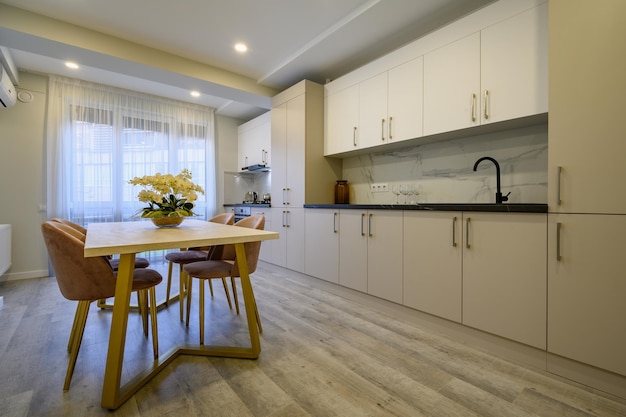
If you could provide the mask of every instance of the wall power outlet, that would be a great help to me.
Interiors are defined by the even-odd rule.
[[[372,184],[371,185],[371,192],[373,193],[386,192],[390,191],[388,189],[388,184],[386,183],[374,183]]]

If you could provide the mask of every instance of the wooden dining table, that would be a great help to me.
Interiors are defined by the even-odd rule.
[[[88,225],[84,253],[85,257],[120,255],[120,261],[117,277],[102,394],[101,407],[108,409],[116,409],[177,357],[181,355],[192,355],[255,359],[261,352],[259,335],[255,317],[254,298],[245,256],[244,243],[279,238],[279,233],[202,221],[186,219],[180,226],[173,228],[157,228],[148,220],[126,222],[92,223]],[[179,344],[162,355],[147,368],[121,386],[121,380],[135,258],[136,254],[141,252],[191,247],[211,246],[223,244],[234,244],[239,270],[250,339],[250,346],[223,346]]]

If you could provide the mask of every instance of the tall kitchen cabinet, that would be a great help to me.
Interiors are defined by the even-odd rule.
[[[548,19],[548,4],[546,3],[499,22],[424,55],[424,136],[548,112],[548,107],[546,91],[548,83],[547,69]]]
[[[306,238],[305,249],[307,255],[305,259],[305,273],[312,276],[334,283],[339,283],[339,210],[317,209],[306,208],[305,211],[305,236]]]
[[[324,140],[323,135],[324,123],[323,119],[324,87],[308,80],[304,80],[272,98],[271,127],[272,168],[271,188],[272,206],[271,210],[272,226],[280,235],[279,240],[271,242],[271,262],[304,273],[304,204],[308,202],[323,204],[334,203],[334,185],[341,174],[341,160],[326,160],[323,155]]]
[[[623,238],[626,227],[626,195],[622,192],[626,169],[622,160],[626,152],[623,116],[623,97],[626,90],[626,60],[621,52],[626,34],[626,28],[620,21],[626,13],[626,2],[608,0],[592,3],[582,0],[550,0],[550,85],[548,186],[549,220],[549,254],[548,353],[548,370],[593,386],[606,385],[601,388],[626,398],[626,281]],[[581,370],[580,363],[592,365]]]
[[[403,228],[401,211],[371,210],[341,210],[339,217],[339,284],[360,291],[397,303],[402,303],[402,277],[403,267],[402,262]]]

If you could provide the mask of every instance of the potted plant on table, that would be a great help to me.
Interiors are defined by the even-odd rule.
[[[138,193],[138,200],[149,204],[135,214],[143,218],[150,218],[154,224],[160,227],[175,227],[181,224],[185,217],[194,216],[193,209],[199,193],[204,194],[204,189],[191,181],[192,175],[189,170],[184,169],[177,175],[156,173],[155,175],[138,177],[129,180],[129,184],[142,186],[143,190]]]

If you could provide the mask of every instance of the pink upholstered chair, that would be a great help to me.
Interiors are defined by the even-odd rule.
[[[116,276],[109,262],[103,257],[84,258],[84,243],[76,229],[61,222],[47,221],[42,224],[42,233],[56,277],[57,283],[62,294],[66,299],[78,301],[77,309],[69,339],[68,348],[70,355],[64,386],[64,391],[68,391],[80,347],[91,302],[115,296]],[[138,297],[145,337],[148,337],[148,309],[150,313],[154,359],[158,359],[158,335],[156,313],[156,301],[155,288],[162,280],[162,276],[156,271],[145,268],[137,268],[134,273],[132,290],[138,292]],[[148,293],[150,301],[148,308]]]
[[[165,258],[169,261],[166,294],[166,303],[169,303],[171,286],[173,264],[179,264],[179,292],[180,320],[183,321],[183,303],[186,290],[188,284],[187,279],[184,273],[183,266],[190,263],[207,260],[210,252],[213,249],[209,247],[197,247],[166,254]],[[232,225],[234,221],[234,213],[221,213],[208,220],[210,222]],[[230,306],[230,299],[225,281],[223,282],[228,300]],[[213,294],[213,290],[211,286],[211,294]]]
[[[79,232],[84,236],[86,236],[87,229],[78,224],[69,220],[60,218],[54,218],[50,220],[65,224],[71,227]],[[135,268],[146,268],[149,266],[149,262],[147,259],[139,257],[135,257]],[[114,271],[117,271],[119,267],[119,259],[115,259],[107,258],[112,267]]]
[[[204,344],[204,281],[214,279],[220,279],[224,280],[227,277],[231,277],[234,298],[237,310],[237,314],[239,314],[239,306],[235,282],[235,278],[240,276],[232,245],[225,245],[223,249],[223,256],[230,259],[213,259],[192,263],[184,266],[184,272],[191,278],[195,278],[199,280],[200,326],[200,344]],[[261,241],[244,243],[248,271],[251,275],[256,269],[259,257]],[[265,217],[261,215],[253,215],[245,218],[236,223],[234,227],[245,227],[262,230],[264,229],[265,221]],[[246,306],[246,308],[253,308],[260,332],[262,332],[262,327],[255,300],[253,306]],[[190,312],[190,299],[192,283],[189,283],[188,293],[187,318],[187,326]]]

